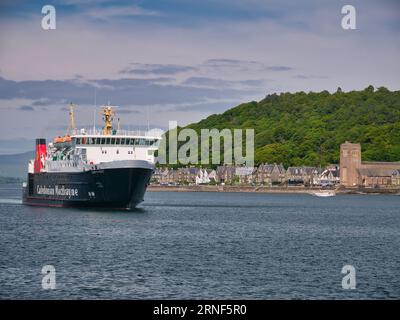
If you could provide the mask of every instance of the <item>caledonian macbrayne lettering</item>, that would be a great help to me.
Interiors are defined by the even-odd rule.
[[[70,197],[74,197],[78,196],[78,189],[72,188],[65,188],[64,186],[60,186],[56,185],[55,187],[49,187],[37,185],[37,194],[48,195],[66,196]]]
[[[69,108],[70,123],[66,135],[55,137],[48,145],[45,138],[36,138],[35,158],[29,161],[28,166],[27,180],[23,185],[22,194],[23,204],[39,206],[110,208],[117,210],[131,210],[144,200],[144,195],[155,168],[155,153],[158,149],[162,136],[158,133],[152,134],[121,130],[113,127],[114,109],[111,105],[102,106],[102,114],[105,126],[101,129],[92,128],[88,129],[75,127],[75,105],[71,104]]]

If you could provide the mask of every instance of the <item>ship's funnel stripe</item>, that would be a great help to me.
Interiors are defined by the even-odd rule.
[[[37,173],[41,172],[44,166],[44,163],[46,155],[46,139],[42,138],[38,138],[37,140],[36,138],[36,150],[34,166],[34,172]]]

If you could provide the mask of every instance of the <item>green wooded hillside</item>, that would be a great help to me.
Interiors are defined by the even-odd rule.
[[[186,126],[199,132],[204,128],[215,128],[219,129],[228,128],[255,128],[255,157],[256,163],[266,162],[271,163],[282,163],[286,166],[299,166],[303,165],[320,166],[339,162],[339,145],[347,140],[361,143],[363,152],[363,160],[388,161],[400,161],[400,91],[390,91],[383,87],[376,89],[370,86],[364,90],[360,91],[342,92],[340,88],[333,95],[326,91],[317,93],[311,92],[285,93],[268,95],[261,101],[244,103],[221,114],[213,115],[197,123]]]

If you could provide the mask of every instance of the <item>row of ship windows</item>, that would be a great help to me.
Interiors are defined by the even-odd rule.
[[[76,138],[76,144],[79,145],[133,145],[150,146],[154,144],[158,140],[151,140],[140,138],[99,138],[83,137],[81,138]]]
[[[107,150],[102,150],[102,154],[107,154]],[[129,149],[127,153],[129,154],[133,154],[133,151],[129,151]],[[119,150],[117,148],[116,153],[117,154],[119,154]]]
[[[78,164],[75,162],[66,161],[64,162],[62,161],[58,162],[56,158],[52,160],[57,161],[56,164],[58,165],[54,166],[50,166],[53,168],[54,167],[78,167]]]

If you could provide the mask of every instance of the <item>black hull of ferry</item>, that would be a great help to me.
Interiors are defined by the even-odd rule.
[[[109,168],[111,169],[93,170],[82,172],[45,172],[29,174],[27,184],[23,189],[23,203],[29,205],[62,207],[97,208],[104,208],[124,210],[132,209],[142,202],[144,197],[145,192],[153,172],[153,170],[148,168]]]

